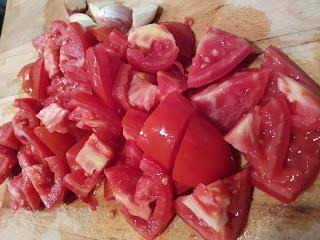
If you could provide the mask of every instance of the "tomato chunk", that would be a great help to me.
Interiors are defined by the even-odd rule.
[[[95,37],[98,42],[103,42],[108,39],[108,38],[110,34],[113,30],[112,28],[108,28],[100,26],[96,26],[98,27],[91,27],[87,29],[88,33],[89,33]]]
[[[34,63],[32,75],[32,83],[33,81],[32,88],[32,97],[36,99],[42,99],[46,97],[46,90],[48,86],[50,83],[50,79],[47,72],[46,72],[44,64],[44,59],[41,57],[39,57],[37,61]]]
[[[34,63],[29,63],[22,68],[18,74],[18,79],[19,77],[20,82],[22,82],[22,88],[28,95],[32,96],[33,84],[33,78],[32,73],[33,75],[33,69]]]
[[[202,184],[200,184],[196,187],[191,195],[179,197],[175,202],[175,206],[177,213],[190,227],[194,229],[205,239],[236,239],[242,232],[246,224],[247,218],[252,197],[252,189],[250,182],[249,168],[245,168],[240,172],[225,179],[214,182],[206,186]]]
[[[103,47],[99,45],[89,48],[86,53],[86,62],[88,69],[89,74],[91,78],[91,84],[92,88],[95,93],[110,109],[117,110],[116,104],[112,96],[112,90],[114,85],[114,81],[117,75],[120,65],[120,59],[115,56],[115,55],[111,57],[107,50]]]
[[[127,140],[122,150],[120,158],[125,164],[126,165],[132,167],[139,168],[142,158],[143,153],[135,143],[135,142],[131,140]]]
[[[185,130],[191,117],[196,111],[195,107],[185,98],[180,94],[176,92],[170,94],[167,98],[165,98],[151,114],[145,122],[142,128],[139,136],[136,141],[137,145],[148,155],[167,170],[170,170],[173,166],[173,162]]]
[[[119,204],[119,208],[131,226],[137,230],[141,235],[149,239],[153,239],[158,235],[163,232],[173,216],[172,185],[170,178],[164,170],[157,164],[147,157],[143,157],[140,167],[143,172],[136,168],[125,166],[118,166],[105,170],[105,173],[114,195]],[[149,205],[154,204],[154,209]]]
[[[237,36],[212,27],[210,27],[206,35],[201,40],[198,46],[195,57],[193,58],[191,66],[189,70],[188,83],[188,87],[194,88],[203,86],[219,79],[231,71],[239,64],[251,53],[255,51],[247,41]]]
[[[192,117],[186,130],[175,159],[172,176],[174,180],[188,187],[195,187],[200,183],[207,184],[212,182],[229,176],[235,172],[236,166],[230,151],[228,144],[224,141],[222,136],[216,128],[200,115],[197,114]]]
[[[188,24],[186,24],[178,22],[160,22],[159,25],[165,26],[168,31],[172,34],[179,49],[178,61],[182,63],[186,66],[190,64],[194,55],[195,47],[195,37],[194,33]]]
[[[10,148],[14,150],[18,150],[20,146],[20,143],[14,134],[13,127],[11,122],[10,122],[3,124],[0,128],[0,145]]]
[[[284,75],[289,77],[304,85],[316,94],[319,95],[320,90],[320,86],[315,82],[295,63],[284,53],[279,49],[273,46],[269,46],[265,51],[263,59],[263,65],[262,63],[263,68],[270,69],[270,79],[264,96],[262,100],[262,104],[266,103],[271,97],[275,96],[279,92],[277,88],[277,79],[279,75]]]
[[[213,84],[206,88],[195,93],[191,94],[190,98],[200,111],[210,119],[214,125],[218,127],[221,131],[225,133],[230,130],[239,119],[253,107],[258,104],[263,95],[268,79],[269,71],[264,69],[250,69],[237,72],[227,77],[220,83]]]
[[[108,40],[103,43],[104,45],[105,46],[110,48],[116,51],[119,55],[122,61],[125,61],[126,59],[126,53],[128,45],[128,40],[126,35],[114,28],[108,37]]]
[[[41,142],[43,142],[50,150],[53,153],[57,156],[65,156],[65,153],[74,145],[75,141],[75,140],[71,135],[67,134],[62,134],[55,132],[49,132],[46,127],[42,126],[38,126],[40,127],[35,128],[34,131],[35,134]]]
[[[69,171],[67,163],[64,157],[60,157],[52,156],[54,157],[49,157],[45,159],[48,165],[49,166],[38,164],[39,165],[26,166],[23,170],[23,172],[30,180],[35,189],[38,193],[42,201],[47,208],[52,208],[56,206],[63,201],[67,189],[63,185],[63,178]]]
[[[145,112],[140,110],[129,108],[131,109],[128,109],[122,120],[123,136],[124,134],[125,139],[130,140],[134,140],[139,136],[140,132],[141,129],[145,121],[148,117],[149,115]]]
[[[129,63],[146,72],[154,73],[160,70],[164,71],[169,69],[174,63],[177,57],[179,50],[176,45],[175,40],[172,34],[163,26],[156,24],[150,24],[143,26],[139,27],[129,33],[128,40],[127,58]]]
[[[2,146],[0,146],[0,184],[1,184],[6,180],[9,175],[11,171],[15,166],[17,162],[17,159],[14,151],[12,151],[12,150]]]

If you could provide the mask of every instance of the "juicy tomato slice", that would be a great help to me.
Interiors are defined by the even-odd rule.
[[[68,174],[64,177],[63,184],[65,187],[77,195],[77,196],[82,198],[87,197],[94,187],[98,185],[103,177],[103,171],[97,171],[93,173],[94,174],[88,176],[88,175],[83,169],[79,168]]]
[[[159,25],[165,26],[168,31],[172,34],[179,49],[178,61],[182,63],[186,66],[190,65],[195,51],[195,37],[194,33],[188,24],[186,24],[178,22],[160,22]]]
[[[185,130],[191,117],[196,111],[195,107],[185,98],[180,94],[176,92],[170,94],[167,98],[165,98],[151,114],[145,122],[142,128],[139,136],[136,141],[137,145],[147,154],[167,170],[170,170],[173,166],[173,162]]]
[[[173,70],[171,70],[166,72],[162,71],[158,71],[157,74],[157,83],[158,83],[160,99],[164,99],[166,97],[172,92],[177,91],[181,93],[187,89],[187,76],[179,71]]]
[[[142,160],[140,167],[143,172],[143,174],[138,169],[125,166],[119,166],[106,170],[105,173],[114,195],[119,204],[120,209],[131,226],[137,230],[141,235],[149,239],[154,239],[157,235],[161,234],[169,223],[173,215],[173,197],[171,180],[165,171],[158,165],[150,159],[145,156]],[[154,209],[149,205],[154,204]]]
[[[44,99],[46,96],[47,95],[46,90],[50,83],[50,79],[46,70],[45,69],[44,61],[43,57],[39,57],[37,61],[34,63],[32,75],[32,83],[33,81],[32,90],[32,97],[36,99]]]
[[[117,101],[120,106],[125,110],[129,108],[128,97],[129,83],[131,79],[131,71],[132,67],[128,64],[122,63],[120,66],[119,70],[116,77],[113,88],[112,93],[113,98]]]
[[[268,85],[263,99],[262,104],[266,103],[271,97],[275,95],[279,92],[277,88],[277,79],[279,74],[287,76],[301,83],[315,93],[319,95],[320,90],[320,86],[313,80],[295,63],[284,53],[279,49],[273,46],[269,46],[266,50],[263,58],[263,62],[262,66],[265,68],[270,69],[271,72]]]
[[[176,45],[175,40],[172,34],[163,26],[156,24],[151,24],[139,27],[129,33],[128,40],[127,58],[129,63],[138,68],[146,72],[154,73],[160,70],[164,71],[169,69],[174,63],[176,61],[179,50]]]
[[[270,177],[257,170],[253,170],[251,174],[252,183],[257,187],[271,196],[286,204],[292,203],[298,196],[314,182],[319,172],[320,166],[319,160],[320,156],[319,150],[320,144],[320,134],[319,129],[306,133],[297,133],[292,136],[289,145],[285,167],[280,175],[272,177]]]
[[[141,129],[145,121],[148,117],[149,115],[145,112],[140,110],[129,108],[131,109],[128,109],[122,120],[122,122],[123,134],[126,140],[134,140],[139,136],[140,132]]]
[[[65,156],[66,152],[75,144],[75,140],[71,135],[67,134],[63,134],[55,132],[49,132],[47,128],[43,126],[40,126],[36,128],[35,127],[34,132],[35,134],[41,142],[43,142],[50,150],[53,153],[57,156]]]
[[[37,115],[37,116],[48,130],[50,132],[66,133],[68,132],[69,122],[67,118],[68,114],[69,116],[69,112],[65,109],[60,107],[59,105],[55,103],[51,103],[50,105],[42,109]]]
[[[192,117],[186,130],[175,159],[172,176],[174,180],[186,186],[192,187],[196,187],[199,183],[208,184],[212,182],[229,176],[235,172],[236,166],[229,147],[218,130],[203,117],[197,114]]]
[[[86,62],[89,74],[91,78],[91,84],[92,88],[95,93],[110,109],[117,110],[117,107],[112,96],[112,91],[114,83],[118,70],[120,66],[120,59],[115,58],[111,58],[108,52],[103,46],[97,45],[97,46],[89,48],[86,53]]]
[[[112,134],[113,135],[118,136],[122,133],[121,121],[117,114],[112,111],[105,106],[101,101],[100,99],[94,96],[86,94],[81,93],[77,93],[72,96],[72,99],[70,104],[74,107],[79,107],[87,110],[93,113],[98,117],[96,118],[103,120],[104,122],[104,129],[106,129],[105,134],[108,135]]]
[[[225,133],[229,131],[242,116],[243,114],[247,113],[250,109],[258,104],[263,95],[268,79],[269,71],[264,69],[251,69],[249,70],[245,70],[228,76],[220,83],[213,84],[204,89],[197,91],[189,96],[192,101],[204,115],[208,117],[214,125],[218,127],[221,131]]]
[[[273,175],[277,175],[281,173],[283,169],[288,147],[290,137],[291,121],[290,113],[286,99],[280,95],[276,98],[272,98],[262,109],[257,108],[252,111],[242,118],[230,132],[225,136],[225,140],[238,150],[244,154],[251,166],[269,176]]]
[[[200,184],[196,187],[191,195],[179,197],[175,202],[175,206],[177,213],[190,227],[194,229],[205,239],[236,239],[241,233],[245,227],[252,198],[252,191],[253,189],[250,183],[249,169],[245,168],[240,172],[225,179],[214,182],[207,186]]]
[[[108,28],[100,26],[96,26],[98,27],[91,27],[87,29],[88,33],[89,33],[94,36],[97,41],[99,42],[103,42],[108,39],[110,34],[113,30],[112,28]]]
[[[42,201],[46,207],[50,209],[56,206],[62,202],[66,193],[66,189],[63,185],[63,179],[69,171],[67,163],[64,157],[60,157],[52,156],[54,157],[49,157],[45,159],[48,165],[49,166],[39,164],[37,165],[28,166],[23,169],[23,172],[30,180],[35,189],[38,193]]]
[[[3,124],[0,128],[0,145],[7,147],[14,150],[19,150],[20,145],[21,145],[20,143],[14,134],[14,132],[13,127],[11,122],[10,122]]]
[[[79,23],[73,22],[74,23],[69,23],[65,31],[64,38],[65,36],[65,41],[62,45],[60,49],[60,61],[59,66],[63,74],[67,74],[69,72],[75,72],[83,68],[85,61],[86,50],[91,46],[95,44],[94,38],[92,39],[91,35],[86,32]]]
[[[28,95],[32,96],[33,84],[33,78],[32,73],[33,75],[33,69],[34,63],[29,63],[22,68],[18,74],[18,77],[19,79],[22,83],[22,88]]]
[[[128,92],[128,101],[129,103],[132,107],[136,107],[142,110],[149,111],[155,107],[158,103],[159,102],[158,97],[158,86],[150,82],[144,78],[144,74],[140,74],[139,72],[134,74],[130,83],[129,89]]]
[[[139,168],[142,158],[143,153],[135,143],[135,142],[131,140],[127,140],[122,150],[120,157],[121,161],[122,161],[126,164],[125,165],[132,167]]]
[[[15,166],[17,162],[17,158],[15,152],[8,148],[1,146],[0,147],[0,184],[2,184],[6,179],[9,175],[11,171]]]
[[[289,77],[284,76],[280,76],[278,79],[277,86],[280,92],[281,92],[286,96],[290,106],[290,110],[292,115],[293,125],[294,129],[306,132],[310,130],[320,129],[320,96],[314,93],[306,87],[307,86],[300,83]]]
[[[16,176],[9,180],[8,185],[8,190],[11,196],[12,202],[12,206],[13,210],[17,210],[21,207],[23,207],[28,210],[35,211],[40,208],[41,202],[40,197],[34,188],[30,180],[27,176],[23,176],[23,173],[20,173],[20,174]]]
[[[237,36],[212,27],[210,27],[206,35],[201,40],[198,46],[195,57],[193,58],[191,66],[189,70],[188,83],[188,87],[193,88],[200,87],[217,80],[233,70],[240,63],[251,53],[255,51],[247,41]]]
[[[114,29],[110,34],[107,41],[103,42],[103,45],[110,48],[114,50],[119,54],[122,61],[125,61],[126,59],[126,53],[128,45],[128,39],[126,35],[125,35],[120,31],[116,29]]]

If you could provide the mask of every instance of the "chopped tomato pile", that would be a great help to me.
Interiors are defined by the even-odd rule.
[[[320,165],[320,105],[319,86],[278,48],[271,46],[265,51],[261,68],[242,68],[238,65],[251,54],[255,54],[259,51],[244,39],[232,34],[211,27],[201,41],[195,53],[195,37],[189,25],[175,22],[165,22],[137,27],[126,35],[117,29],[105,31],[103,38],[75,22],[54,21],[48,32],[34,39],[33,44],[38,53],[38,59],[22,68],[19,74],[23,89],[31,98],[16,99],[13,105],[19,109],[13,120],[0,126],[0,183],[7,181],[14,211],[20,208],[36,211],[43,206],[51,209],[64,202],[71,192],[86,202],[100,182],[104,181],[105,200],[117,200],[119,208],[131,226],[147,239],[153,239],[164,231],[176,213],[205,239],[236,239],[242,232],[246,224],[254,186],[284,203],[291,203],[316,180]],[[242,170],[237,158],[236,149],[244,155],[248,163]]]

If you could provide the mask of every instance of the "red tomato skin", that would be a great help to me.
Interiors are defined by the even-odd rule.
[[[122,122],[123,134],[126,140],[136,140],[140,133],[140,131],[144,123],[148,117],[149,115],[145,112],[141,110],[131,108],[129,109],[128,109],[126,113],[122,119]]]
[[[91,86],[96,95],[112,110],[117,110],[117,105],[114,100],[112,96],[112,90],[114,85],[114,81],[117,73],[120,66],[120,59],[115,58],[111,59],[106,49],[101,46],[96,46],[88,49],[86,53],[86,62],[89,74],[91,78]]]
[[[200,42],[195,56],[192,61],[192,64],[189,70],[188,83],[188,88],[197,88],[215,81],[219,79],[231,71],[239,64],[251,53],[255,52],[255,49],[245,40],[237,36],[212,27],[211,27]],[[207,53],[204,51],[209,51],[210,50],[214,52]]]
[[[148,155],[151,157],[165,169],[170,170],[173,166],[173,162],[185,130],[191,117],[196,111],[195,107],[185,98],[180,94],[176,92],[173,92],[165,99],[158,106],[151,114],[145,122],[142,128],[139,136],[136,141],[137,145]]]
[[[122,61],[126,61],[126,53],[128,45],[128,40],[126,35],[114,28],[108,37],[108,40],[103,42],[104,47],[108,47],[114,50],[119,54]]]
[[[9,175],[11,171],[15,166],[17,162],[17,160],[15,152],[8,148],[1,146],[0,147],[0,184],[2,184],[6,179]]]
[[[129,83],[131,79],[132,75],[131,72],[132,66],[128,64],[122,63],[119,68],[114,84],[112,92],[112,96],[117,103],[121,106],[123,110],[125,110],[129,108],[128,97]]]
[[[246,69],[227,76],[223,78],[222,82],[216,83],[192,93],[189,96],[191,100],[205,116],[207,116],[214,125],[218,127],[221,132],[226,133],[234,126],[239,119],[253,107],[257,105],[261,99],[268,81],[269,70],[265,69]]]
[[[23,145],[22,145],[18,153],[17,152],[17,157],[20,167],[22,168],[26,166],[31,166],[38,163],[36,159],[29,146]]]
[[[192,30],[189,25],[183,23],[177,22],[160,22],[159,25],[165,26],[168,31],[172,34],[179,49],[178,61],[182,63],[186,66],[190,65],[195,52],[195,36],[193,31]]]
[[[313,80],[294,62],[284,53],[278,48],[273,46],[269,46],[265,51],[263,59],[262,67],[265,68],[270,69],[271,73],[270,72],[269,82],[265,93],[263,98],[261,102],[262,105],[266,103],[270,98],[276,95],[279,91],[277,87],[277,79],[280,74],[288,76],[303,84],[304,85],[316,94],[319,95],[320,91],[320,86]]]
[[[181,183],[186,186],[192,187],[196,187],[199,183],[208,184],[212,182],[229,176],[235,172],[236,165],[233,158],[228,145],[223,139],[223,138],[219,131],[204,118],[200,115],[193,115],[186,130],[175,159],[172,176],[173,180]]]
[[[14,150],[19,150],[20,145],[21,145],[20,143],[14,134],[13,127],[11,122],[10,122],[3,124],[0,128],[0,145],[7,147]]]
[[[175,200],[175,208],[177,213],[183,220],[187,224],[192,228],[198,232],[204,239],[214,239],[229,240],[236,239],[241,234],[245,227],[252,198],[253,189],[250,183],[250,179],[249,168],[245,168],[240,172],[225,179],[212,183],[212,188],[216,188],[220,189],[220,192],[225,192],[230,197],[230,202],[227,208],[228,216],[228,220],[225,226],[223,231],[217,232],[212,228],[202,221],[188,208],[184,205],[182,201],[185,197],[184,196],[180,197]],[[214,192],[211,194],[220,194]]]
[[[34,63],[32,75],[33,82],[32,93],[32,97],[36,99],[44,99],[46,96],[46,90],[50,83],[50,79],[45,69],[44,61],[43,57],[39,57],[37,61]]]
[[[36,128],[35,127],[34,132],[39,139],[41,141],[49,148],[51,152],[53,152],[56,156],[60,157],[65,156],[66,152],[75,144],[75,139],[71,136],[68,134],[63,134],[55,132],[50,133],[44,126],[40,126]]]
[[[18,79],[19,77],[20,82],[22,82],[22,88],[28,95],[32,96],[33,84],[33,78],[32,73],[33,75],[33,69],[34,63],[29,63],[22,68],[18,74]]]

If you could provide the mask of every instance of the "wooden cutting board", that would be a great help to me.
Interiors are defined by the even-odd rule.
[[[193,28],[198,39],[204,34],[208,26],[215,26],[237,34],[248,39],[262,49],[271,44],[278,46],[300,65],[310,76],[320,84],[320,0],[253,0],[153,0],[160,4],[162,9],[160,20],[168,20],[183,21],[185,16],[193,17],[195,21]],[[9,196],[4,183],[0,188],[0,239],[8,240],[51,239],[49,240],[72,239],[86,240],[91,239],[143,239],[133,230],[128,225],[113,203],[103,201],[101,188],[96,192],[100,205],[96,211],[90,211],[88,207],[79,200],[51,211],[45,210],[32,213],[22,210],[12,214],[10,209]],[[11,119],[16,110],[11,105],[13,100],[20,92],[20,84],[16,78],[16,74],[23,65],[36,59],[36,54],[32,47],[30,42],[32,38],[46,29],[52,19],[64,19],[63,0],[9,0],[0,44],[0,102],[1,124]],[[290,205],[284,205],[269,197],[260,191],[255,190],[247,227],[241,239],[296,239],[315,240],[320,239],[320,181],[319,176],[317,182],[294,203]],[[158,239],[201,239],[176,216],[166,231]],[[147,1],[129,0],[124,2],[130,6]],[[261,55],[252,65],[257,66],[261,59]]]

